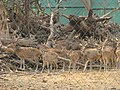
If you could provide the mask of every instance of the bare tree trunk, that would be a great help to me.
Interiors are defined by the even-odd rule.
[[[53,48],[53,40],[55,39],[56,29],[57,29],[56,24],[58,23],[59,19],[59,11],[57,9],[56,11],[52,11],[51,13],[50,24],[50,34],[47,41],[47,45],[49,48]]]
[[[0,39],[2,37],[9,38],[9,33],[7,19],[7,11],[6,11],[2,0],[0,0]]]
[[[49,0],[46,0],[51,11],[50,25],[50,34],[47,41],[47,45],[49,48],[53,48],[53,39],[55,39],[55,36],[54,38],[56,31],[55,24],[58,23],[59,19],[59,12],[58,8],[60,4],[62,1],[60,0],[58,0],[58,3],[54,9],[53,11],[52,8],[51,8]]]
[[[47,45],[50,49],[51,48],[53,47],[53,43],[52,40],[54,36],[55,32],[53,19],[54,15],[54,12],[51,12],[50,25],[50,34],[47,41]]]

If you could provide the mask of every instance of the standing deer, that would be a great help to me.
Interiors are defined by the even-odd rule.
[[[5,49],[6,52],[10,51],[8,52],[13,52],[19,57],[22,62],[20,66],[20,68],[24,70],[25,68],[25,60],[31,61],[36,63],[36,67],[35,72],[37,72],[39,63],[39,60],[40,62],[42,58],[42,54],[40,50],[36,48],[28,47],[21,47],[18,45],[15,44],[17,43],[13,43],[9,45],[8,44],[7,49]]]
[[[104,70],[107,70],[108,66],[112,66],[114,64],[115,52],[115,47],[114,49],[113,45],[109,45],[110,42],[108,42],[108,38],[106,38],[102,45],[101,51],[102,55],[102,61],[104,65]]]
[[[120,38],[119,40],[117,39],[116,52],[115,50],[116,58],[116,68],[118,68],[119,70],[120,66]]]
[[[81,53],[82,51],[83,56],[86,61],[84,68],[84,72],[85,71],[87,67],[89,62],[90,62],[90,72],[92,69],[92,63],[98,60],[102,61],[101,60],[101,54],[99,48],[96,47],[92,48],[86,48],[87,44],[86,42],[86,44],[82,46]],[[100,67],[101,70],[101,65]],[[99,63],[101,64],[101,62]]]
[[[41,74],[44,70],[46,65],[47,65],[48,73],[50,73],[50,66],[51,68],[52,70],[52,65],[55,65],[54,69],[55,67],[57,71],[58,65],[57,66],[58,58],[58,54],[53,51],[49,50],[50,51],[45,52],[43,56],[43,64]]]
[[[72,64],[73,66],[73,70],[75,70],[76,65],[78,62],[78,61],[82,56],[82,54],[80,50],[76,50],[72,51],[69,55],[70,60],[69,63],[69,71],[70,71]]]

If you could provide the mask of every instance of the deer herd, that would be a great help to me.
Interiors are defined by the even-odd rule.
[[[94,63],[94,69],[96,64],[96,66],[99,66],[99,70],[105,70],[105,71],[113,68],[115,69],[119,69],[120,67],[120,39],[116,38],[114,39],[116,40],[112,40],[108,38],[107,37],[104,41],[98,42],[94,42],[95,47],[86,47],[88,46],[88,42],[84,41],[84,44],[82,41],[79,45],[80,49],[78,50],[73,50],[71,49],[69,50],[63,47],[62,49],[53,48],[49,48],[44,44],[39,45],[36,47],[23,47],[18,45],[17,42],[17,41],[10,44],[6,46],[2,45],[2,43],[0,43],[0,50],[5,53],[9,54],[13,54],[13,53],[17,55],[17,56],[21,61],[21,63],[20,68],[24,70],[25,70],[26,67],[25,66],[26,61],[34,62],[36,64],[36,68],[35,71],[36,73],[39,69],[41,64],[42,64],[41,68],[41,72],[44,72],[46,68],[48,72],[49,72],[54,69],[54,70],[58,70],[62,69],[58,66],[61,66],[63,70],[63,71],[67,69],[70,71],[71,71],[71,68],[74,72],[77,68],[78,65],[80,70],[80,68],[84,70],[82,71],[86,71],[86,69],[90,69],[91,72]]]

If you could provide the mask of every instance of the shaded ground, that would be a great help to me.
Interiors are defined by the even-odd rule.
[[[89,72],[78,72],[80,71],[72,73],[67,72],[61,73],[61,72],[59,73],[57,72],[53,74],[49,74],[45,73],[41,74],[36,74],[28,72],[22,72],[7,74],[1,74],[0,77],[0,90],[120,90],[120,71],[111,71],[101,72],[97,71]]]

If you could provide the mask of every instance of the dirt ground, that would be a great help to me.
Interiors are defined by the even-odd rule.
[[[120,71],[109,71],[101,72],[97,71],[87,72],[82,72],[78,71],[76,72],[72,72],[70,73],[66,71],[67,72],[57,72],[48,74],[46,73],[40,73],[36,74],[32,72],[21,72],[5,74],[0,74],[0,90],[120,90]]]

